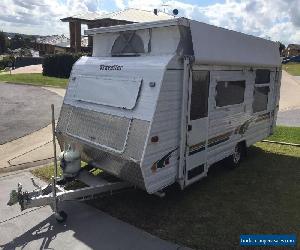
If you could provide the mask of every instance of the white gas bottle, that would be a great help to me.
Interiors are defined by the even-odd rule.
[[[68,145],[63,152],[61,152],[59,156],[60,164],[61,167],[63,172],[63,177],[74,177],[77,175],[81,168],[81,163],[80,152],[70,145]]]

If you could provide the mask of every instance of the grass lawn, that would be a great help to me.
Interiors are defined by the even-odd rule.
[[[52,165],[42,167],[40,168],[36,168],[32,170],[31,171],[32,174],[41,179],[47,182],[50,182],[51,179],[54,174],[54,164],[50,164]],[[58,175],[61,175],[62,173],[62,171],[60,167],[59,168],[60,164],[59,162],[57,163],[58,167]],[[96,175],[100,173],[101,171],[100,169],[96,169],[98,170],[92,173],[95,175]],[[81,162],[81,167],[85,166],[86,164],[85,162]]]
[[[273,135],[267,138],[269,140],[284,142],[300,144],[300,127],[293,127],[277,126]]]
[[[30,73],[26,74],[11,74],[13,75],[7,74],[0,74],[0,81],[2,81],[14,83],[23,83],[41,86],[52,86],[57,87],[66,88],[68,80],[68,79],[52,77],[44,76],[40,73]]]
[[[283,63],[282,68],[290,74],[296,76],[300,76],[300,63],[296,63],[292,62],[290,63],[284,64]]]
[[[151,196],[140,190],[136,190],[96,200],[89,201],[90,204],[111,215],[129,223],[161,238],[197,249],[235,249],[239,247],[239,234],[284,234],[297,233],[297,238],[300,238],[300,215],[299,211],[300,205],[300,157],[300,148],[262,143],[258,143],[249,148],[248,156],[239,169],[231,171],[221,166],[217,166],[211,170],[207,178],[182,191],[175,187],[169,189],[165,198],[161,199],[155,196]]]
[[[248,148],[248,156],[238,169],[230,170],[219,164],[212,167],[207,177],[182,191],[176,186],[169,187],[165,198],[161,198],[148,194],[141,190],[134,190],[95,200],[88,201],[91,205],[118,218],[161,238],[197,249],[239,249],[239,234],[297,234],[299,249],[300,227],[300,147],[264,143],[260,142]],[[300,138],[300,134],[294,129],[279,127],[276,131],[274,137],[285,140],[290,137],[292,142],[297,142]]]
[[[54,164],[51,165],[39,168],[34,168],[36,169],[31,170],[31,173],[37,177],[47,182],[50,182],[51,179],[54,174]],[[58,162],[58,175],[61,175],[62,173],[62,171],[60,167]]]

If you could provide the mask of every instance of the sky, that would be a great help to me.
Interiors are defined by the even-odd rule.
[[[0,30],[8,32],[14,32],[39,35],[64,34],[68,35],[68,23],[61,23],[61,18],[85,12],[95,12],[104,13],[111,12],[128,8],[135,8],[148,10],[152,11],[154,8],[171,13],[174,8],[178,8],[180,16],[200,21],[233,30],[282,42],[286,45],[290,43],[300,43],[300,0],[193,0],[153,0],[149,1],[133,0],[0,0]]]

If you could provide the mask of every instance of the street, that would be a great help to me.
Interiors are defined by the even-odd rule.
[[[51,122],[51,110],[50,105],[54,104],[56,108],[55,112],[57,117],[58,117],[63,98],[56,94],[40,87],[25,85],[10,84],[0,83],[0,107],[1,105],[0,114],[0,145],[24,136],[49,125]]]

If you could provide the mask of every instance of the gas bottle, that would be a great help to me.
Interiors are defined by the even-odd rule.
[[[63,152],[61,152],[59,156],[60,164],[61,167],[63,172],[63,177],[74,177],[77,175],[81,168],[81,163],[80,152],[70,145],[68,145]]]

